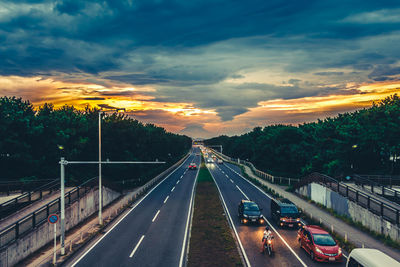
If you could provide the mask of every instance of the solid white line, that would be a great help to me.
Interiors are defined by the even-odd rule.
[[[273,230],[280,238],[283,242],[304,267],[308,267],[307,266],[301,259],[294,251],[289,245],[286,241],[272,225],[265,217],[264,215],[263,217],[264,219],[269,225]],[[246,181],[255,187],[261,192],[269,198],[272,199],[272,197],[270,196],[254,184],[250,181],[244,178],[242,175],[238,174],[238,176],[239,176]],[[228,168],[232,170],[228,165],[227,166]]]
[[[137,244],[131,253],[129,257],[132,258],[134,254],[143,240],[145,236],[143,234],[142,236]]]
[[[236,185],[236,188],[244,195],[247,200],[249,200],[248,196]]]
[[[175,185],[171,190],[171,192],[173,192],[175,188]]]
[[[166,203],[169,197],[170,196],[167,196],[164,201],[164,205]]]
[[[128,215],[153,191],[160,185],[168,178],[180,168],[189,158],[188,156],[179,166],[166,177],[148,192],[140,201],[135,204],[129,212],[128,212],[117,222],[97,241],[93,244],[93,246],[88,249],[71,267],[73,267],[82,259],[104,238]]]
[[[160,212],[160,210],[159,209],[153,218],[152,221],[153,223],[155,221],[157,217]]]
[[[239,236],[235,227],[229,211],[227,207],[221,191],[213,175],[210,170],[210,173],[219,192],[219,194],[222,200],[224,208],[228,217],[230,221],[230,223],[235,234],[243,256],[245,260],[247,267],[251,267],[251,265],[249,261],[246,253],[242,244]]]
[[[184,240],[183,240],[181,253],[179,267],[181,267],[185,265],[183,262],[185,258],[186,244],[187,237],[188,233],[189,223],[191,221],[192,215],[193,206],[194,192],[197,181],[198,173],[199,175],[199,169],[201,168],[198,168],[194,183],[193,185],[191,197],[187,219],[185,230]]]

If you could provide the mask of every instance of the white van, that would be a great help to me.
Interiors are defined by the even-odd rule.
[[[390,267],[400,267],[400,263],[386,254],[377,249],[361,248],[357,248],[352,250],[347,260],[346,267],[383,267],[381,266]]]

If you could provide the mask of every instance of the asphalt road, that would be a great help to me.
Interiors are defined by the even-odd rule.
[[[268,264],[270,266],[326,266],[326,263],[321,263],[313,262],[305,251],[299,247],[297,239],[297,231],[289,229],[281,229],[271,220],[270,207],[271,197],[264,193],[238,174],[241,170],[236,166],[228,163],[220,164],[212,163],[207,165],[215,180],[219,188],[235,228],[245,252],[245,256],[250,266],[264,266]],[[256,202],[263,209],[262,212],[264,216],[270,224],[270,228],[274,231],[275,241],[274,247],[276,253],[271,257],[260,253],[262,236],[265,226],[251,225],[243,225],[239,222],[237,209],[241,199],[250,199]],[[345,262],[332,264],[334,266],[345,266]]]
[[[191,207],[196,177],[199,170],[188,170],[189,163],[194,162],[199,166],[200,162],[199,150],[196,146],[192,154],[169,176],[160,183],[134,206],[124,217],[105,233],[103,237],[79,254],[72,262],[72,266],[163,266],[181,266],[185,264],[189,235],[189,223],[192,211]]]

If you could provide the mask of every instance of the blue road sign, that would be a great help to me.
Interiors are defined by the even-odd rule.
[[[56,222],[60,219],[59,218],[57,214],[51,214],[50,216],[49,214],[48,221],[49,223],[53,224],[58,223]]]

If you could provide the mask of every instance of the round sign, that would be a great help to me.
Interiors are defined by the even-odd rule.
[[[56,222],[60,219],[59,218],[57,214],[51,214],[50,216],[49,214],[48,221],[49,223],[53,224],[58,223]]]

